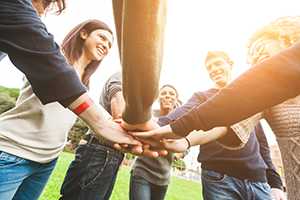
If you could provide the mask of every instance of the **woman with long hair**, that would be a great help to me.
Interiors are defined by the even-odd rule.
[[[38,199],[50,175],[53,170],[58,157],[64,146],[67,138],[67,134],[75,122],[76,116],[70,110],[66,109],[57,102],[51,103],[44,105],[34,93],[29,82],[25,79],[25,84],[21,89],[15,108],[3,113],[0,117],[0,199],[11,200],[9,199],[33,200]],[[66,37],[63,42],[62,47],[64,53],[67,59],[74,67],[81,81],[88,87],[90,78],[97,68],[102,60],[108,53],[113,41],[113,37],[112,32],[106,24],[98,20],[88,20],[75,27]]]

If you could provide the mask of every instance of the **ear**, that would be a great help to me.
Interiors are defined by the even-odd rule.
[[[88,34],[85,30],[81,30],[83,31],[80,31],[80,36],[83,40],[87,39],[88,35]]]

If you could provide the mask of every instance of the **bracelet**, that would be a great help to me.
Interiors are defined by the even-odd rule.
[[[188,146],[187,150],[188,149],[191,147],[191,144],[188,138],[186,137],[183,138],[187,141]]]
[[[92,105],[93,103],[92,99],[88,98],[88,99],[79,105],[74,109],[73,110],[74,113],[78,116]]]

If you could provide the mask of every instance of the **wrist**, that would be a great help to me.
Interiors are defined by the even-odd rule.
[[[186,137],[182,138],[186,141],[187,145],[187,150],[190,149],[191,145],[191,144],[190,140]]]

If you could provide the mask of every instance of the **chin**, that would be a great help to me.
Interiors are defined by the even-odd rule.
[[[225,87],[227,85],[226,81],[220,80],[216,82],[218,86],[223,87]]]
[[[102,60],[104,56],[95,55],[93,60],[96,61],[101,61]]]

